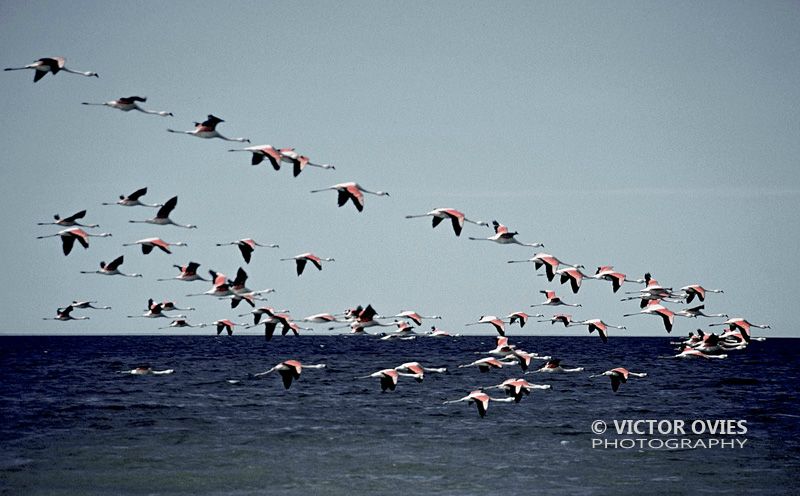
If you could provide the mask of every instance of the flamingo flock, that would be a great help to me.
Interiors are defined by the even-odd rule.
[[[231,309],[244,302],[254,308],[246,315],[254,315],[252,326],[223,317],[211,323],[190,324],[186,315],[170,314],[175,311],[191,311],[195,308],[181,308],[171,301],[158,302],[149,297],[144,313],[129,318],[170,319],[170,325],[158,329],[193,327],[213,327],[218,335],[233,336],[236,326],[248,328],[263,325],[265,341],[270,341],[278,330],[284,336],[314,330],[296,323],[320,324],[332,329],[349,327],[352,334],[370,335],[367,329],[396,327],[393,333],[383,333],[384,339],[411,340],[425,336],[453,339],[459,335],[433,328],[423,335],[413,330],[426,319],[443,319],[438,315],[427,316],[411,310],[400,310],[384,318],[370,304],[357,306],[340,313],[321,312],[295,321],[289,311],[255,304],[275,289],[253,290],[245,286],[249,275],[240,266],[233,280],[217,270],[209,269],[210,280],[199,274],[200,262],[190,261],[182,265],[172,264],[180,274],[157,281],[211,282],[212,288],[188,296],[204,295],[229,300]],[[508,263],[533,263],[535,272],[543,269],[547,280],[566,284],[576,296],[587,279],[610,282],[615,295],[624,285],[645,284],[640,290],[627,292],[622,301],[639,301],[640,310],[622,316],[650,315],[659,317],[666,332],[670,333],[676,324],[675,316],[728,319],[709,325],[727,327],[720,335],[699,330],[676,344],[678,353],[669,358],[726,358],[734,351],[744,350],[751,342],[764,339],[751,334],[752,328],[769,329],[768,324],[754,324],[742,317],[728,318],[728,313],[704,313],[709,294],[721,294],[724,290],[707,288],[697,283],[683,285],[677,290],[660,284],[648,271],[642,279],[630,279],[611,265],[599,265],[594,274],[583,273],[583,264],[569,264],[548,253],[538,252],[526,259],[508,260]],[[564,367],[559,359],[523,350],[508,341],[507,328],[518,323],[521,329],[535,317],[544,317],[539,322],[561,323],[565,327],[586,326],[590,334],[597,332],[605,346],[610,342],[609,329],[626,330],[625,326],[609,324],[600,318],[574,319],[570,314],[531,315],[521,311],[486,313],[463,326],[483,324],[498,334],[496,346],[487,356],[458,365],[455,371],[477,368],[481,376],[519,367],[522,374],[582,373],[585,367]],[[531,248],[543,248],[542,242],[523,242],[516,239],[517,233],[495,219],[490,223],[469,218],[462,211],[449,207],[440,207],[421,214],[406,214],[407,219],[431,217],[433,229],[448,219],[457,238],[470,223],[473,229],[491,228],[495,234],[467,236],[469,240]],[[458,399],[442,401],[446,405],[464,402],[476,406],[480,417],[486,416],[490,403],[519,403],[534,391],[551,389],[551,385],[530,383],[523,378],[511,377],[499,383],[475,389]],[[337,171],[333,165],[315,162],[294,148],[257,145],[228,151],[251,153],[251,165],[256,166],[267,160],[275,171],[281,171],[281,164],[290,164],[294,178],[308,168]],[[52,225],[66,228],[52,234],[39,235],[39,239],[60,237],[64,256],[70,254],[76,242],[89,250],[89,237],[108,238],[112,233],[92,233],[100,225],[79,223],[86,217],[88,208],[65,217],[55,214],[52,222],[38,222],[39,226]],[[98,202],[103,205],[158,208],[154,217],[129,221],[130,223],[198,229],[198,225],[177,223],[170,217],[178,204],[178,195],[160,203],[146,203],[141,200],[149,190],[143,187],[128,194],[120,194],[116,202]],[[426,374],[449,374],[447,367],[427,367],[414,360],[355,377],[359,379],[378,379],[381,392],[394,392],[402,378],[411,378],[422,384]],[[311,190],[310,193],[336,191],[338,208],[351,202],[359,214],[366,208],[365,195],[391,198],[388,192],[365,189],[358,182],[350,181]],[[33,70],[35,84],[48,74],[66,73],[98,78],[96,72],[67,69],[64,57],[45,57],[22,67],[8,67],[6,71]],[[292,357],[252,377],[260,378],[278,372],[287,391],[300,377],[303,369],[326,369],[326,364],[304,364]],[[249,144],[251,139],[226,137],[216,129],[225,120],[208,113],[207,118],[189,130],[165,129],[170,133]],[[86,106],[103,106],[126,112],[134,111],[164,117],[174,117],[173,112],[144,109],[145,96],[127,96],[104,102],[80,102]],[[188,246],[184,241],[169,242],[155,235],[121,245],[140,247],[144,256],[157,249],[165,255],[173,255],[171,248]],[[55,316],[43,319],[60,321],[89,320],[90,316],[72,316],[75,310],[112,309],[107,306],[94,306],[95,301],[76,301],[57,308]],[[631,371],[624,365],[588,377],[608,376],[615,394],[630,378],[648,378],[648,373]],[[335,260],[308,252],[277,259],[294,262],[297,276],[302,275],[309,262],[321,272],[323,264]],[[125,256],[119,255],[110,262],[101,261],[97,270],[79,271],[83,274],[116,275],[131,278],[143,278],[143,274],[121,272]],[[260,244],[250,237],[215,244],[219,246],[236,245],[246,264],[250,264],[256,247],[280,248],[278,244]],[[581,303],[566,303],[552,290],[543,290],[546,300],[530,307],[559,306],[582,307]],[[692,303],[695,298],[703,304],[678,310],[667,308],[670,303]],[[138,375],[168,373],[141,367],[123,372]],[[507,397],[493,398],[485,391],[494,389],[504,392]],[[531,368],[534,360],[546,361],[541,367]]]

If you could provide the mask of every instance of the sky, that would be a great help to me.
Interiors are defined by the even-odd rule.
[[[460,334],[494,333],[489,327],[463,327],[483,315],[505,315],[544,300],[541,290],[554,289],[564,300],[583,304],[569,312],[577,319],[599,318],[628,328],[610,335],[664,336],[660,319],[650,316],[621,317],[638,309],[637,302],[622,302],[606,282],[586,280],[578,294],[537,274],[531,264],[506,264],[544,250],[591,273],[600,265],[611,265],[635,279],[650,271],[663,285],[677,288],[694,283],[726,291],[708,296],[705,309],[773,326],[757,335],[798,337],[791,297],[800,293],[796,256],[800,205],[800,7],[797,2],[593,2],[211,2],[1,1],[0,10],[1,67],[19,67],[46,56],[64,55],[70,68],[100,73],[97,79],[62,73],[32,83],[33,71],[3,72],[0,111],[5,120],[1,222],[7,233],[0,252],[5,267],[0,334],[213,334],[213,329],[159,330],[169,319],[129,319],[144,312],[148,297],[198,308],[188,314],[190,322],[251,321],[223,299],[184,296],[209,289],[204,282],[155,281],[178,274],[172,266],[192,261],[232,276],[244,266],[252,289],[276,288],[264,304],[290,311],[295,318],[371,303],[381,315],[409,309],[444,319],[422,323]],[[308,169],[294,179],[288,167],[251,166],[248,154],[227,152],[244,145],[165,132],[167,128],[187,130],[210,113],[226,120],[217,129],[225,135],[297,150],[318,163],[332,163],[336,170]],[[473,219],[501,221],[526,242],[544,242],[543,250],[468,240],[493,234],[489,228],[468,224],[458,239],[446,223],[433,230],[429,219],[405,219],[439,207],[457,208]],[[111,238],[91,238],[89,250],[77,247],[65,258],[57,238],[35,239],[60,229],[36,224],[81,210]],[[154,209],[100,205],[146,186],[145,201],[160,202],[179,195],[172,219],[200,226],[195,230],[127,222],[152,217]],[[309,192],[349,180],[391,196],[367,196],[364,212],[336,205],[336,192]],[[146,108],[173,112],[173,118],[80,105],[132,95],[147,96]],[[95,300],[114,309],[74,311],[91,321],[43,321],[73,300]],[[308,251],[337,260],[297,277],[292,263],[278,260]],[[145,274],[137,279],[79,274],[123,254],[125,271]],[[189,245],[147,255],[121,244],[155,236]],[[532,323],[509,329],[509,334],[587,335],[586,327],[568,328]],[[258,248],[246,265],[235,247],[214,245],[246,237],[281,248]],[[672,334],[683,335],[714,320],[679,319]],[[626,284],[621,291],[637,291],[640,285]],[[261,327],[235,332],[261,334]],[[547,316],[564,310],[544,307]]]

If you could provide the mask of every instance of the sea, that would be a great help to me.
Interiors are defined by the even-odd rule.
[[[722,360],[674,359],[673,337],[612,337],[605,346],[597,337],[511,337],[511,342],[528,351],[560,358],[565,367],[585,367],[580,373],[525,375],[517,365],[482,373],[476,367],[460,368],[496,346],[493,335],[384,341],[370,336],[275,336],[201,336],[0,336],[0,443],[0,495],[444,495],[545,494],[595,495],[616,494],[800,494],[800,400],[798,396],[800,339],[766,339]],[[468,403],[443,403],[518,376],[552,388],[534,391],[518,403],[492,402],[484,418]],[[378,378],[359,378],[408,361],[449,369],[447,373],[428,373],[422,382],[402,376],[395,391],[382,392]],[[287,391],[278,374],[253,377],[286,359],[327,366],[323,369],[306,369]],[[620,365],[648,376],[630,379],[614,394],[608,377],[589,377]],[[133,375],[127,372],[138,366],[175,371],[170,374]],[[486,390],[494,397],[504,397],[502,390]]]

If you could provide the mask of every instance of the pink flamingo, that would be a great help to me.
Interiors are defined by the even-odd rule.
[[[442,404],[449,404],[461,402],[465,402],[476,405],[480,416],[482,418],[486,415],[490,401],[509,403],[515,401],[514,398],[494,398],[480,390],[475,390],[464,397],[456,400],[446,401]]]
[[[432,217],[432,224],[433,228],[437,227],[443,220],[448,219],[451,221],[456,236],[460,236],[465,222],[488,227],[488,223],[484,221],[474,221],[467,218],[464,213],[452,208],[437,208],[424,214],[414,215],[405,215],[406,219],[425,217],[429,216]]]
[[[74,317],[70,314],[76,308],[69,304],[67,307],[59,308],[58,307],[56,317],[52,318],[43,318],[43,320],[57,320],[61,321],[76,320],[87,320],[91,319],[87,316]]]
[[[62,218],[57,214],[53,215],[55,222],[49,222],[37,223],[37,225],[55,225],[67,227],[72,227],[72,226],[88,228],[96,228],[101,227],[96,224],[92,224],[86,225],[79,223],[78,220],[84,218],[86,214],[86,210],[82,210],[70,216]]]
[[[326,368],[326,364],[303,365],[302,363],[296,360],[291,359],[282,362],[278,364],[266,371],[254,375],[254,377],[259,378],[274,372],[278,372],[282,379],[285,389],[289,389],[293,380],[299,379],[303,369],[321,369]]]
[[[418,326],[422,325],[422,319],[442,319],[442,317],[437,315],[429,316],[424,316],[414,311],[410,310],[405,310],[393,316],[388,317],[384,316],[379,316],[376,318],[404,318],[409,319],[415,323]]]
[[[493,389],[501,389],[505,392],[507,396],[512,397],[515,403],[519,403],[524,395],[529,395],[531,391],[536,389],[541,390],[551,389],[552,386],[546,385],[532,384],[521,378],[512,378],[504,381],[500,384],[483,388],[484,390]]]
[[[172,253],[169,248],[171,246],[188,246],[188,244],[181,242],[170,243],[156,237],[151,238],[147,238],[136,241],[133,243],[126,243],[122,246],[130,246],[141,245],[142,253],[146,255],[151,253],[155,247],[168,254]]]
[[[236,241],[225,243],[216,243],[217,246],[237,245],[246,263],[250,264],[251,256],[256,247],[280,248],[278,244],[261,244],[250,238],[245,238]]]
[[[639,312],[630,314],[624,314],[623,317],[638,315],[656,315],[662,318],[665,329],[668,333],[671,332],[673,326],[675,313],[663,306],[653,301]]]
[[[536,370],[531,372],[536,373],[570,373],[583,371],[585,369],[582,367],[570,368],[566,368],[561,365],[561,359],[549,359],[543,366]]]
[[[120,256],[108,263],[104,261],[100,261],[100,269],[95,271],[81,271],[82,274],[87,274],[116,275],[127,277],[142,277],[142,274],[136,273],[128,274],[120,272],[119,267],[124,263],[124,256]]]
[[[177,206],[178,197],[176,195],[170,199],[158,210],[156,215],[154,218],[141,221],[130,220],[129,223],[147,223],[157,225],[173,225],[185,228],[197,228],[197,225],[187,224],[179,224],[170,219],[169,216],[172,211]]]
[[[466,324],[464,325],[467,326],[482,324],[490,324],[493,326],[500,336],[505,336],[504,323],[499,317],[491,315],[485,315],[480,317],[478,321]]]
[[[128,318],[169,318],[173,319],[178,318],[186,318],[185,315],[170,316],[163,313],[164,310],[166,310],[161,303],[155,303],[152,298],[148,300],[147,310],[144,314],[140,315],[134,316],[129,315]]]
[[[395,370],[402,373],[405,373],[419,376],[421,381],[425,372],[432,373],[447,373],[447,368],[445,367],[436,368],[426,367],[422,365],[418,362],[407,362],[395,367]]]
[[[556,296],[555,291],[549,290],[543,290],[538,292],[545,294],[546,298],[547,298],[545,302],[538,304],[534,304],[530,307],[549,306],[563,306],[580,307],[583,305],[572,303],[567,303],[563,302],[560,297]]]
[[[66,257],[71,252],[76,240],[86,249],[89,247],[89,237],[108,237],[113,236],[109,233],[90,234],[77,227],[62,230],[57,233],[49,235],[37,236],[37,239],[41,239],[58,236],[61,238],[62,246],[62,251]]]
[[[114,203],[109,203],[105,202],[101,205],[109,205],[132,206],[142,206],[158,208],[159,207],[163,207],[163,204],[147,204],[140,201],[140,198],[146,194],[148,188],[144,187],[126,196],[124,195],[119,195],[119,200]]]
[[[229,152],[237,152],[239,151],[252,153],[251,165],[255,166],[263,162],[264,159],[268,159],[270,163],[275,170],[280,170],[281,162],[281,153],[283,152],[293,150],[290,148],[277,149],[270,145],[258,145],[239,149],[230,149]]]
[[[722,323],[718,323],[710,324],[710,326],[720,326],[727,325],[730,331],[741,331],[741,334],[745,341],[750,342],[750,329],[753,327],[764,329],[770,329],[771,327],[765,324],[754,324],[741,317],[734,317],[736,318],[731,318]]]
[[[521,328],[525,326],[529,318],[534,317],[543,317],[543,314],[537,314],[531,315],[521,311],[517,311],[510,314],[505,317],[509,320],[509,324],[513,325],[518,322]]]
[[[194,325],[189,323],[186,319],[174,319],[168,326],[159,328],[159,329],[180,328],[188,327],[193,328],[198,327],[202,328],[207,326],[207,324],[203,323],[198,324]]]
[[[300,276],[303,272],[307,263],[311,262],[318,270],[322,271],[322,261],[329,262],[336,261],[332,258],[327,258],[319,257],[309,252],[301,254],[292,257],[279,259],[282,261],[289,261],[294,260],[296,263],[296,268],[297,276]]]
[[[245,325],[243,324],[239,324],[227,319],[221,319],[216,321],[212,325],[216,326],[216,332],[218,337],[223,331],[227,331],[226,332],[228,336],[233,336],[234,327],[237,325]]]
[[[88,309],[109,310],[113,308],[109,306],[94,306],[94,304],[98,302],[94,301],[80,301],[74,300],[71,304],[72,307],[78,309],[85,309],[90,308]]]
[[[594,275],[588,276],[584,276],[593,279],[610,281],[612,284],[612,289],[615,294],[619,290],[624,282],[637,282],[627,279],[625,274],[614,270],[612,265],[598,267]]]
[[[604,372],[600,374],[593,375],[589,377],[591,378],[603,376],[609,376],[611,380],[612,391],[617,392],[621,383],[626,383],[629,377],[635,377],[642,378],[648,375],[645,373],[637,373],[628,371],[627,368],[619,367]]]
[[[371,191],[365,189],[355,182],[348,182],[344,183],[340,183],[326,188],[311,191],[311,193],[315,193],[330,190],[336,190],[338,193],[337,203],[340,208],[349,200],[351,201],[359,212],[363,211],[364,205],[364,193],[372,194],[378,196],[390,196],[389,193],[382,191]]]
[[[572,323],[572,316],[569,314],[554,314],[550,319],[540,320],[536,322],[546,322],[550,321],[551,325],[560,322],[566,327],[570,326]]]
[[[292,164],[293,168],[293,176],[297,177],[307,166],[311,166],[328,170],[334,170],[335,166],[328,164],[320,164],[312,163],[308,157],[297,153],[294,149],[284,149],[280,151],[280,156],[282,161]]]
[[[586,325],[588,328],[589,333],[597,331],[603,342],[607,343],[608,339],[607,334],[609,326],[610,327],[618,329],[626,329],[626,326],[618,326],[607,324],[600,319],[589,319],[587,320],[570,323],[569,326]]]
[[[194,122],[195,129],[188,131],[178,131],[171,129],[167,129],[168,132],[191,135],[197,137],[206,139],[217,138],[227,141],[243,142],[250,143],[250,140],[246,138],[229,138],[222,135],[216,131],[216,126],[225,121],[213,115],[209,114],[206,120],[201,123]]]
[[[581,272],[582,265],[575,266],[561,268],[555,271],[555,273],[560,276],[560,283],[563,284],[569,282],[574,295],[579,291],[583,278],[587,276]]]
[[[197,270],[201,264],[194,262],[189,262],[186,266],[175,265],[172,266],[180,270],[180,274],[176,277],[164,279],[156,279],[159,281],[178,280],[183,281],[194,281],[198,280],[203,281],[210,281],[197,274]]]
[[[512,260],[507,263],[533,263],[536,271],[544,265],[548,281],[552,281],[555,277],[556,271],[560,265],[568,266],[574,268],[579,268],[583,266],[577,265],[567,264],[550,254],[540,252],[535,254],[534,256],[526,260]]]
[[[719,289],[707,289],[702,286],[698,284],[694,284],[688,285],[679,289],[686,295],[686,304],[691,303],[696,296],[702,303],[705,299],[706,293],[724,293],[724,291]]]
[[[468,364],[459,365],[458,368],[477,367],[481,372],[485,373],[492,369],[499,369],[505,366],[514,365],[512,364],[516,363],[508,360],[500,360],[496,358],[492,357],[486,357],[474,361]]]
[[[173,116],[172,112],[147,110],[138,106],[137,102],[147,102],[147,97],[132,96],[127,97],[121,97],[115,100],[107,101],[109,102],[98,103],[82,102],[83,105],[105,106],[127,112],[133,110],[148,114],[163,116]]]
[[[694,307],[682,309],[675,313],[676,316],[680,316],[690,318],[704,317],[711,318],[728,318],[727,314],[720,313],[716,314],[707,314],[703,312],[705,305],[700,305]]]
[[[65,58],[57,56],[53,57],[49,57],[41,58],[31,64],[22,67],[10,68],[5,68],[4,71],[10,71],[31,69],[35,71],[33,82],[36,83],[48,73],[56,74],[61,71],[88,77],[100,77],[97,73],[89,71],[83,72],[70,69],[65,66]]]
[[[485,240],[494,242],[500,244],[514,244],[531,247],[543,247],[543,243],[522,243],[514,237],[519,233],[515,232],[510,232],[506,226],[499,223],[496,219],[492,223],[495,233],[493,236],[486,238],[481,238],[469,237],[470,240]]]
[[[380,378],[380,385],[382,392],[386,392],[387,390],[394,391],[397,385],[399,377],[403,376],[415,378],[418,382],[422,382],[422,375],[414,373],[406,373],[400,372],[394,369],[384,369],[362,377],[358,377],[358,379],[375,378]]]

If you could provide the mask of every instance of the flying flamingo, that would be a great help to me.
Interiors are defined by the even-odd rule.
[[[216,126],[225,121],[213,115],[209,114],[206,120],[201,123],[195,122],[195,129],[188,131],[178,131],[171,129],[167,129],[168,132],[183,134],[186,134],[206,139],[217,138],[227,141],[243,142],[250,143],[250,140],[246,138],[229,138],[222,135],[216,131]]]
[[[609,327],[619,329],[626,329],[626,326],[618,326],[607,324],[600,319],[588,319],[590,320],[579,321],[569,324],[569,326],[586,325],[590,334],[596,330],[605,344],[608,340],[607,333]]]
[[[548,360],[552,357],[544,356],[544,357],[529,353],[522,350],[515,349],[503,358],[503,361],[507,361],[509,365],[515,362],[519,365],[523,371],[527,371],[533,359]]]
[[[460,236],[465,222],[488,227],[488,223],[484,221],[474,221],[467,218],[464,213],[452,208],[437,208],[424,214],[414,215],[405,215],[406,219],[425,217],[429,216],[432,217],[432,224],[433,228],[437,227],[444,219],[450,219],[454,231],[456,236]]]
[[[286,360],[273,367],[266,371],[254,375],[254,377],[261,377],[269,374],[273,372],[277,372],[281,375],[284,387],[288,390],[290,387],[294,379],[299,379],[303,369],[321,369],[326,368],[325,364],[304,365],[300,362],[296,360]]]
[[[168,326],[159,328],[161,329],[190,327],[191,328],[198,327],[202,328],[207,326],[207,324],[203,323],[198,324],[194,325],[189,323],[186,319],[174,319]]]
[[[268,245],[261,244],[250,238],[245,238],[236,241],[225,243],[216,243],[217,246],[237,245],[246,263],[250,263],[252,253],[256,247],[280,248],[278,244],[266,244]]]
[[[276,313],[287,313],[288,310],[277,311],[273,308],[264,306],[262,307],[255,308],[247,314],[242,314],[238,317],[243,317],[249,315],[254,315],[254,326],[259,324],[261,318],[265,313],[269,316]]]
[[[621,383],[626,383],[629,377],[646,377],[647,373],[637,373],[628,371],[626,368],[620,367],[603,372],[604,373],[590,376],[590,378],[605,376],[609,376],[611,380],[612,389],[615,393],[618,390]]]
[[[724,291],[719,289],[707,289],[702,286],[698,284],[693,284],[691,285],[685,286],[679,289],[686,295],[686,304],[691,303],[696,296],[702,303],[705,299],[706,293],[724,293]]]
[[[84,218],[86,214],[86,210],[85,209],[70,216],[62,218],[57,214],[53,215],[55,222],[45,222],[37,223],[37,225],[57,225],[67,227],[72,227],[72,226],[88,228],[97,228],[101,226],[94,224],[85,225],[76,221],[80,219]]]
[[[435,338],[457,337],[460,335],[456,334],[454,335],[447,332],[439,329],[434,326],[432,326],[430,331],[425,335],[427,336]]]
[[[560,322],[566,327],[570,326],[572,323],[572,316],[569,314],[555,314],[549,319],[536,321],[539,322],[546,322],[550,321],[551,325]]]
[[[541,367],[531,373],[570,373],[583,371],[585,369],[582,367],[570,368],[566,368],[561,365],[561,359],[551,359]]]
[[[289,261],[294,260],[296,263],[296,270],[298,277],[302,274],[306,266],[307,262],[311,262],[318,270],[322,271],[322,261],[329,262],[336,261],[332,258],[325,258],[319,257],[311,253],[304,253],[292,257],[279,259],[282,261]]]
[[[169,225],[169,224],[185,228],[195,228],[198,226],[189,224],[185,225],[176,223],[168,217],[169,215],[176,206],[179,197],[175,196],[170,199],[158,210],[156,215],[154,218],[141,221],[129,220],[130,223],[146,223],[158,225]]]
[[[180,274],[176,277],[163,279],[156,279],[159,281],[178,280],[183,281],[194,281],[198,280],[205,281],[209,281],[196,273],[198,268],[199,268],[200,264],[190,261],[187,265],[183,266],[177,265],[172,266],[180,270]]]
[[[414,322],[418,326],[422,325],[422,319],[442,319],[442,317],[437,315],[429,316],[424,316],[414,311],[410,310],[405,310],[393,316],[385,317],[387,316],[379,316],[376,318],[405,318],[409,319]]]
[[[496,358],[492,357],[487,357],[480,359],[476,360],[468,364],[463,364],[458,366],[458,368],[466,368],[474,366],[478,368],[481,372],[485,373],[492,369],[497,369],[501,368],[505,366],[513,365],[515,363],[505,360],[500,360]]]
[[[552,386],[546,385],[532,384],[525,380],[520,378],[516,379],[511,378],[504,381],[500,384],[483,388],[484,390],[493,389],[501,389],[505,392],[507,396],[512,397],[515,403],[519,403],[524,395],[529,395],[532,390],[537,389],[542,390],[551,389]]]
[[[221,334],[223,330],[226,331],[228,336],[233,336],[233,330],[236,325],[246,325],[244,324],[239,324],[227,319],[221,319],[216,321],[212,325],[216,326],[217,337]]]
[[[723,359],[727,358],[727,354],[709,354],[697,349],[687,346],[678,354],[673,356],[675,358],[703,358],[710,359],[714,358],[719,359]]]
[[[124,195],[119,195],[119,200],[114,203],[109,203],[105,202],[101,205],[110,205],[133,206],[142,206],[158,208],[159,207],[163,207],[163,204],[147,204],[140,201],[140,198],[147,193],[147,187],[144,187],[126,196]]]
[[[57,233],[49,235],[37,236],[37,239],[41,239],[59,236],[62,242],[62,250],[65,256],[71,252],[76,240],[86,249],[89,247],[89,237],[108,237],[113,236],[109,233],[90,234],[77,227],[62,230]]]
[[[507,337],[503,336],[496,336],[496,348],[484,353],[487,354],[496,355],[504,357],[511,353],[515,350],[516,346],[510,343]]]
[[[728,315],[720,313],[716,314],[707,314],[703,312],[705,305],[701,305],[693,307],[682,309],[674,314],[683,317],[694,318],[698,317],[719,318],[728,318]]]
[[[343,322],[334,315],[329,313],[319,313],[317,314],[311,315],[301,319],[301,322],[316,323],[322,323]]]
[[[48,57],[39,59],[33,63],[23,67],[11,68],[6,68],[3,70],[8,71],[31,69],[35,71],[33,82],[36,83],[48,73],[52,73],[54,75],[61,71],[73,74],[76,74],[88,77],[99,77],[97,73],[89,71],[85,72],[72,70],[65,66],[65,59],[62,57]]]
[[[418,362],[407,362],[395,367],[395,370],[399,372],[419,375],[421,379],[424,377],[424,373],[428,372],[431,373],[447,373],[447,367],[433,368],[425,367]]]
[[[81,271],[82,274],[90,274],[113,275],[118,275],[128,277],[142,277],[142,274],[137,273],[127,274],[119,271],[119,266],[123,264],[124,260],[124,256],[120,256],[108,263],[104,261],[100,261],[100,269],[95,271]]]
[[[181,308],[176,306],[174,302],[169,300],[166,300],[160,303],[163,311],[193,311],[197,310],[193,307]]]
[[[647,272],[644,276],[644,280],[636,280],[636,282],[642,282],[646,284],[646,287],[637,292],[626,292],[626,294],[638,294],[642,297],[646,295],[660,299],[675,297],[680,295],[676,295],[672,292],[672,288],[662,286],[657,280],[653,279],[651,273]]]
[[[378,196],[389,196],[389,193],[381,191],[370,191],[365,189],[355,182],[349,182],[345,183],[341,183],[325,188],[311,191],[311,193],[315,193],[330,190],[336,190],[338,193],[338,197],[337,202],[339,207],[343,206],[349,199],[354,205],[359,212],[363,211],[364,205],[364,193],[372,194]]]
[[[74,308],[86,309],[86,308],[102,310],[106,310],[113,309],[109,306],[94,306],[93,304],[98,303],[95,301],[81,301],[73,300],[70,306]]]
[[[189,246],[183,242],[177,242],[173,243],[167,242],[159,238],[155,237],[153,238],[148,238],[139,240],[132,243],[126,243],[122,246],[130,246],[141,245],[142,253],[146,255],[151,253],[154,248],[158,248],[162,251],[168,254],[172,253],[169,248],[171,246]]]
[[[560,276],[560,283],[563,284],[569,281],[573,292],[575,295],[579,291],[583,278],[587,276],[581,272],[582,265],[576,265],[578,266],[573,266],[561,268],[555,271],[555,274]]]
[[[482,391],[480,390],[475,390],[464,397],[456,400],[446,401],[442,404],[450,404],[460,402],[467,402],[469,405],[474,403],[477,407],[480,417],[484,417],[488,409],[490,401],[510,403],[515,401],[514,398],[495,398],[491,397]]]
[[[514,237],[519,233],[515,232],[510,232],[506,226],[499,223],[499,222],[495,220],[491,222],[495,232],[493,236],[485,238],[468,237],[471,240],[482,240],[491,241],[500,244],[514,244],[531,247],[543,247],[543,243],[522,243]]]
[[[613,266],[608,265],[606,266],[599,266],[594,275],[585,275],[585,277],[593,279],[610,281],[612,284],[612,289],[615,294],[618,291],[624,282],[638,282],[636,281],[627,279],[625,274],[614,270]]]
[[[277,149],[270,145],[258,145],[256,146],[252,146],[241,149],[230,149],[229,152],[249,152],[252,154],[251,163],[254,166],[262,163],[265,158],[268,159],[275,171],[280,170],[281,162],[281,152],[293,150],[291,148]]]
[[[333,170],[336,168],[329,164],[318,164],[310,162],[310,160],[307,156],[301,155],[294,151],[294,149],[284,149],[280,151],[280,156],[282,161],[292,164],[293,168],[293,176],[296,177],[301,173],[306,166],[311,166],[326,169]]]
[[[99,103],[82,102],[83,105],[105,106],[127,112],[132,110],[136,110],[142,113],[163,116],[173,116],[172,112],[147,110],[138,106],[137,102],[147,102],[147,97],[131,96],[128,97],[121,97],[115,100]]]
[[[581,307],[581,304],[571,303],[567,303],[563,302],[560,297],[556,296],[555,291],[549,290],[543,290],[539,293],[545,294],[546,298],[547,298],[545,302],[538,304],[534,304],[530,307],[549,306],[562,306]]]
[[[91,319],[87,316],[75,317],[70,314],[75,309],[71,304],[66,307],[57,309],[56,317],[52,318],[43,318],[43,320],[57,320],[61,321],[74,320],[87,320]]]
[[[665,329],[668,333],[671,332],[673,326],[675,313],[663,306],[655,302],[652,302],[639,312],[630,314],[624,314],[623,317],[638,315],[656,315],[662,318]]]
[[[728,325],[730,331],[740,330],[745,341],[750,341],[750,328],[755,327],[763,329],[770,329],[771,327],[765,324],[754,324],[741,317],[734,317],[736,318],[731,318],[722,323],[718,323],[710,324],[710,326],[717,326]]]
[[[540,252],[535,254],[534,256],[526,260],[512,260],[507,263],[533,263],[536,271],[544,265],[548,281],[552,281],[555,277],[556,271],[560,265],[563,265],[574,268],[579,268],[583,266],[577,265],[567,264],[550,254]]]
[[[179,318],[186,318],[186,315],[169,316],[163,313],[165,309],[161,303],[155,303],[153,299],[148,299],[147,310],[144,314],[135,316],[129,315],[128,318],[172,318],[170,319]]]
[[[388,327],[397,325],[398,320],[388,323],[383,323],[376,320],[378,314],[372,306],[369,303],[366,308],[362,308],[360,305],[356,308],[346,312],[346,317],[352,322],[348,325],[353,333],[363,333],[366,328],[375,326]],[[337,328],[334,326],[329,328],[329,330]]]
[[[422,381],[422,374],[398,372],[396,369],[384,369],[362,377],[358,377],[357,379],[375,378],[379,378],[382,392],[386,392],[387,390],[394,391],[397,385],[399,377],[403,376],[408,377],[413,377],[418,381]]]
[[[504,323],[499,317],[491,315],[484,315],[479,318],[477,322],[465,324],[467,326],[479,324],[490,324],[493,326],[500,336],[505,336]]]
[[[518,322],[521,328],[525,326],[529,318],[534,317],[543,317],[543,315],[541,314],[530,315],[524,312],[518,311],[510,314],[505,317],[509,319],[509,324],[512,325]]]

